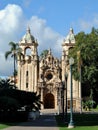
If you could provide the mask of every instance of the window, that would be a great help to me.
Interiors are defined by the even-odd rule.
[[[73,108],[75,111],[76,105],[76,100],[73,100]]]
[[[70,100],[68,100],[67,105],[68,103],[67,108],[70,109]]]
[[[47,81],[48,80],[51,80],[53,77],[54,76],[50,73],[49,72],[46,76]]]
[[[26,88],[28,88],[28,83],[26,83]]]
[[[76,100],[73,100],[73,109],[77,108],[76,107]],[[68,100],[67,105],[68,103],[67,108],[70,109],[70,100]]]
[[[28,88],[28,71],[26,71],[26,88]]]
[[[26,76],[28,76],[28,71],[26,71]]]

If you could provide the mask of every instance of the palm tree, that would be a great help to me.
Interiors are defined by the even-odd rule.
[[[16,89],[16,86],[12,86],[14,85],[12,83],[14,82],[9,79],[0,79],[0,90],[3,89]]]
[[[21,47],[20,49],[18,43],[10,42],[9,43],[10,48],[11,46],[10,50],[5,53],[5,59],[7,60],[10,54],[12,58],[13,56],[14,62],[14,70],[13,74],[14,78],[14,87],[15,85],[15,78],[16,74],[15,71],[16,73],[16,68],[15,64],[17,60],[17,54],[18,56],[21,52]]]
[[[40,57],[41,59],[46,57],[49,51],[50,50],[43,50],[40,55]]]

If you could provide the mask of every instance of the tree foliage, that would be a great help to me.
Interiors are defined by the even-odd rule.
[[[97,92],[98,88],[98,85],[97,87],[98,81],[98,29],[92,28],[91,32],[88,34],[86,34],[83,32],[78,33],[75,37],[76,37],[76,43],[74,48],[70,49],[69,57],[71,56],[75,59],[75,63],[73,69],[74,78],[77,80],[79,80],[80,75],[79,70],[81,66],[82,78],[82,82],[84,89],[89,88],[89,90],[96,90]],[[90,94],[92,92],[89,92],[89,96]],[[80,53],[80,54],[78,53],[79,51]]]
[[[0,110],[10,110],[15,109],[13,110],[22,109],[24,106],[24,108],[26,111],[39,110],[40,108],[40,106],[42,102],[40,100],[40,95],[39,95],[35,92],[29,92],[16,89],[14,85],[12,83],[10,79],[0,79]]]
[[[20,56],[22,51],[18,44],[19,43],[9,42],[10,50],[5,52],[5,59],[7,60],[9,56],[13,57],[14,68],[14,72],[13,73],[15,78],[16,74],[16,68],[15,64],[17,60],[17,56],[19,55]]]
[[[12,81],[9,79],[0,79],[0,89],[16,89],[16,86],[13,85],[13,81]]]
[[[2,89],[0,91],[0,105],[1,103],[0,108],[0,110],[4,110],[8,111],[20,109],[21,111],[23,107],[25,111],[39,110],[40,108],[41,103],[40,99],[40,95],[36,95],[38,94],[33,92],[28,92],[15,89],[11,89],[6,88]]]
[[[10,55],[10,56],[15,58],[15,61],[17,61],[17,55],[21,53],[21,47],[20,49],[18,43],[10,42],[9,41],[10,50],[5,52],[5,59],[8,59],[9,55]]]
[[[43,50],[40,55],[40,58],[43,58],[47,56],[48,52],[47,48],[46,50]]]

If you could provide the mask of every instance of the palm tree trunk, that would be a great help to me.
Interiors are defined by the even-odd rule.
[[[15,53],[14,55],[14,88],[15,86]]]

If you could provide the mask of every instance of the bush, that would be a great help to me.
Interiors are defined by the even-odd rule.
[[[86,100],[88,101],[83,101],[83,104],[82,102],[83,110],[84,108],[87,112],[89,110],[90,112],[90,109],[95,107],[96,106],[96,102],[93,100]]]
[[[20,104],[19,103],[16,99],[6,96],[2,96],[1,98],[0,96],[0,111],[16,111],[20,108]]]
[[[28,112],[34,110],[32,109],[36,110],[39,110],[40,108],[41,101],[40,100],[40,95],[37,95],[37,93],[31,92],[22,91],[14,89],[1,89],[0,92],[0,121],[18,121],[16,120],[21,121],[19,120],[23,121],[28,119]]]
[[[11,111],[13,112],[9,111],[1,111],[0,114],[0,122],[21,122],[29,120],[28,119],[28,112],[24,111],[17,111],[15,112]]]

